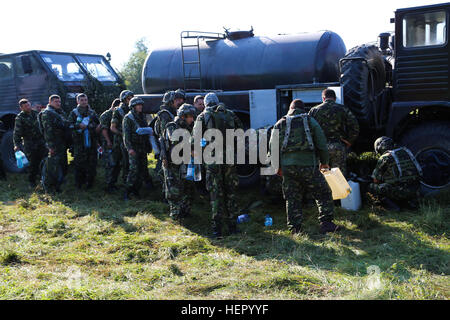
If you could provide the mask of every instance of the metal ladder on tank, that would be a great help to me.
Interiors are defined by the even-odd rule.
[[[224,39],[225,35],[221,33],[208,32],[194,31],[182,31],[180,35],[181,41],[181,54],[182,60],[183,76],[184,90],[195,91],[202,91],[202,74],[201,70],[200,49],[200,39],[206,39],[215,40]],[[196,57],[192,60],[186,60],[185,49],[191,47],[195,47]],[[187,75],[186,73],[187,65],[192,66],[197,66],[198,76],[191,76],[191,74]],[[193,82],[197,82],[196,89],[193,85],[190,89],[188,84]],[[192,72],[193,68],[188,69]]]

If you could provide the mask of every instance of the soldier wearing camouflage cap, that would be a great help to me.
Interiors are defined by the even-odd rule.
[[[301,207],[304,194],[311,194],[315,200],[319,213],[320,233],[336,232],[340,228],[333,223],[334,208],[331,191],[324,177],[319,169],[329,169],[329,156],[324,133],[316,120],[307,114],[302,101],[298,99],[291,102],[287,115],[283,117],[274,125],[269,143],[270,153],[279,152],[280,158],[281,172],[283,177],[282,186],[283,195],[286,201],[287,224],[292,234],[301,232],[303,216]],[[278,129],[278,141],[274,134]],[[275,143],[279,148],[275,148]]]
[[[144,172],[148,170],[147,153],[150,147],[149,142],[148,135],[142,135],[138,134],[138,129],[148,127],[142,110],[144,102],[140,97],[135,97],[130,100],[129,105],[131,109],[125,116],[123,120],[122,130],[123,134],[123,143],[128,155],[128,173],[126,183],[125,199],[127,200],[132,193],[138,197],[139,197],[139,190],[142,184],[142,181],[146,176]]]
[[[417,206],[416,200],[420,195],[420,178],[422,174],[422,168],[410,150],[405,147],[395,148],[395,144],[391,138],[384,136],[377,139],[374,144],[375,151],[380,157],[372,174],[373,182],[369,186],[369,192],[388,209],[398,211],[401,207],[405,207],[409,209],[415,209]]]
[[[212,215],[212,222],[213,236],[219,239],[222,238],[222,232],[223,222],[226,222],[230,234],[238,232],[236,224],[236,217],[238,213],[237,200],[237,188],[239,182],[236,165],[232,164],[226,164],[222,163],[205,164],[206,170],[206,187],[210,195],[210,199]],[[226,159],[226,156],[230,149],[226,147],[227,143],[235,143],[230,141],[226,141],[226,129],[243,129],[242,121],[236,116],[234,112],[226,108],[224,104],[220,103],[216,93],[209,93],[205,96],[204,101],[206,108],[197,118],[194,125],[193,133],[194,137],[199,136],[203,137],[206,130],[211,129],[218,129],[222,134],[224,143],[223,158]],[[198,143],[194,139],[194,143]]]
[[[357,119],[349,109],[343,105],[336,103],[336,95],[334,91],[330,89],[325,89],[322,93],[323,104],[314,107],[309,111],[309,115],[313,117],[318,122],[326,136],[327,140],[328,149],[330,157],[330,167],[339,167],[345,177],[347,174],[347,150],[355,141],[359,134],[359,125]]]
[[[113,148],[112,155],[114,162],[115,166],[119,166],[122,171],[122,179],[125,184],[128,173],[128,153],[126,149],[123,144],[122,122],[125,115],[130,111],[129,107],[129,103],[135,94],[129,90],[125,90],[120,93],[120,97],[121,102],[119,106],[113,112],[110,128],[114,135]],[[117,175],[119,174],[120,170],[116,169],[113,169],[114,175]],[[116,176],[112,178],[113,181],[118,180]]]
[[[187,170],[187,164],[176,164],[171,161],[170,154],[172,150],[180,141],[174,138],[173,133],[178,129],[184,129],[190,132],[192,131],[192,124],[194,121],[194,107],[189,104],[183,104],[177,111],[177,115],[172,122],[169,122],[166,126],[163,137],[165,153],[163,160],[164,186],[165,196],[170,208],[170,217],[175,220],[181,219],[190,215],[194,186],[192,182],[185,179]]]

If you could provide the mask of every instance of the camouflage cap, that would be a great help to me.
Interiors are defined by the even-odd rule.
[[[380,155],[389,150],[392,150],[394,147],[394,143],[392,139],[386,136],[382,136],[377,139],[376,140],[374,143],[374,149],[377,154],[381,154]]]
[[[204,99],[204,104],[207,108],[209,106],[213,106],[219,104],[219,100],[216,94],[212,92],[206,95]]]
[[[177,89],[174,93],[174,99],[180,98],[184,100],[186,99],[186,96],[184,91],[180,89]]]
[[[129,107],[133,107],[139,104],[144,105],[144,100],[139,97],[134,97],[130,100]]]
[[[162,101],[164,104],[168,104],[170,102],[174,100],[174,98],[175,92],[173,91],[167,91],[164,95]]]
[[[134,93],[132,91],[128,90],[124,90],[120,93],[120,97],[119,97],[121,102],[125,102],[125,99],[129,96],[134,96]]]
[[[178,118],[179,117],[187,115],[191,115],[194,116],[195,112],[195,108],[193,105],[184,103],[186,104],[181,105],[179,109],[178,107],[177,114]]]

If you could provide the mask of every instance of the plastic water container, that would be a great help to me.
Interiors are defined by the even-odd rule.
[[[348,184],[350,185],[351,191],[349,195],[345,198],[341,200],[341,207],[347,210],[356,211],[360,209],[361,207],[361,201],[360,186],[358,182],[355,182],[349,179]]]
[[[242,214],[237,217],[237,224],[239,224],[247,222],[251,219],[250,218],[248,214]]]
[[[346,198],[351,192],[351,188],[349,184],[345,178],[342,174],[339,168],[333,168],[330,170],[321,171],[325,178],[332,192],[332,196],[333,200],[337,200]]]
[[[272,218],[268,213],[265,218],[265,220],[264,224],[267,228],[268,227],[272,226],[273,222],[273,219]]]
[[[15,152],[15,155],[18,168],[23,168],[29,165],[29,162],[25,155],[22,151],[19,150]]]
[[[86,148],[90,148],[91,146],[89,132],[88,128],[87,130],[86,128],[83,132],[84,141],[84,145]]]
[[[186,179],[192,181],[201,181],[201,170],[199,165],[195,165],[194,162],[194,160],[191,156],[191,160],[189,163],[187,167]]]

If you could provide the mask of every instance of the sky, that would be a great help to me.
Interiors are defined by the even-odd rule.
[[[134,50],[136,41],[144,37],[149,49],[180,45],[180,33],[184,30],[223,32],[223,26],[232,30],[248,30],[253,25],[255,36],[271,36],[284,33],[291,34],[324,30],[331,30],[341,36],[348,49],[360,44],[376,41],[380,33],[394,30],[394,25],[390,23],[396,9],[445,2],[420,0],[360,1],[346,0],[336,1],[322,0],[318,1],[282,0],[262,1],[233,0],[219,1],[207,0],[173,1],[135,0],[117,1],[79,0],[75,1],[59,0],[19,1],[2,0],[0,7],[2,14],[0,21],[0,53],[9,53],[30,50],[42,50],[102,54],[110,53],[112,57],[111,63],[113,67],[120,70]]]

